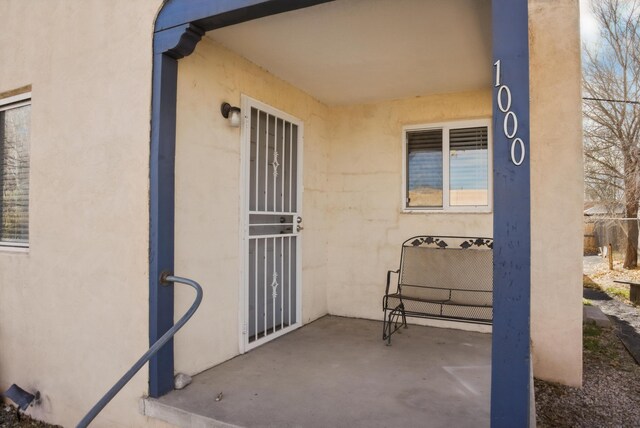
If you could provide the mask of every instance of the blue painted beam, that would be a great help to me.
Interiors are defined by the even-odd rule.
[[[160,12],[156,21],[155,31],[160,31],[189,23],[194,24],[207,31],[267,16],[312,6],[334,0],[169,0]]]
[[[492,0],[493,51],[494,71],[493,105],[494,169],[494,315],[492,347],[492,371],[491,426],[495,428],[508,427],[525,427],[529,426],[530,398],[530,186],[529,147],[529,61],[528,38],[528,0]]]

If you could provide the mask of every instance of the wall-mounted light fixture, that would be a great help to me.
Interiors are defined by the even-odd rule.
[[[221,105],[221,113],[224,118],[229,119],[230,125],[233,127],[240,127],[240,113],[241,111],[239,107],[235,107],[230,105],[230,104],[226,102]]]

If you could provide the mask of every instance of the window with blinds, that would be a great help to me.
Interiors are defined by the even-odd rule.
[[[0,246],[28,247],[29,235],[29,169],[30,147],[30,118],[31,106],[28,94],[21,96],[0,100]]]
[[[405,160],[404,183],[405,189],[404,210],[423,209],[462,211],[489,211],[491,194],[490,157],[490,129],[488,120],[476,120],[464,122],[456,122],[418,127],[405,128]]]

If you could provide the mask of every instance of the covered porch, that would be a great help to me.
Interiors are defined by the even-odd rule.
[[[380,322],[331,316],[325,316],[289,334],[195,376],[191,385],[184,389],[174,391],[158,399],[143,399],[142,406],[144,414],[180,426],[216,427],[223,426],[262,427],[360,427],[364,428],[401,426],[458,427],[488,427],[490,410],[491,336],[487,334],[412,325],[394,338],[393,346],[384,346],[380,339],[382,326]]]
[[[190,294],[171,290],[159,289],[154,276],[165,270],[199,280],[206,294],[199,312],[172,345],[151,361],[150,395],[143,412],[182,426],[198,423],[246,426],[337,426],[412,426],[433,419],[431,426],[488,426],[490,412],[495,426],[529,423],[530,350],[529,345],[529,223],[527,2],[483,1],[334,1],[199,2],[202,8],[180,9],[180,2],[169,2],[156,23],[154,117],[151,175],[151,342],[190,304]],[[487,333],[446,330],[459,326],[439,319],[429,325],[443,328],[410,326],[391,348],[382,345],[382,323],[326,316],[380,319],[385,272],[397,267],[401,243],[412,236],[427,234],[495,238],[494,259],[493,342]],[[435,172],[414,196],[412,147],[427,153]],[[171,391],[175,372],[200,373],[185,391]],[[240,108],[239,129],[219,113],[221,102]],[[476,178],[453,182],[471,169],[452,165],[467,153]],[[454,134],[473,128],[481,136],[453,147]],[[499,105],[491,102],[499,90],[504,97]],[[408,135],[417,130],[415,142]]]

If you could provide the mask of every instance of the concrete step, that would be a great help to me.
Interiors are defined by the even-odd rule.
[[[599,327],[611,327],[611,322],[607,316],[596,306],[588,306],[584,305],[583,308],[583,324],[594,324]]]

